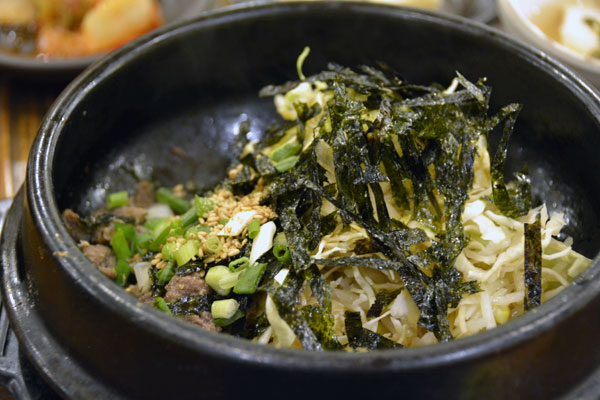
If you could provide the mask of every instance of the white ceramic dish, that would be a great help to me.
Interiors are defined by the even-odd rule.
[[[547,36],[532,20],[536,16],[546,7],[551,7],[557,4],[564,4],[564,0],[497,0],[497,10],[500,21],[504,30],[522,40],[526,41],[569,66],[582,77],[598,88],[600,88],[600,61],[581,54],[563,45]]]

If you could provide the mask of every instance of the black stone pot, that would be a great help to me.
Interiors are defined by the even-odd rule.
[[[279,350],[207,331],[169,317],[140,303],[102,275],[81,253],[60,220],[60,211],[68,206],[86,214],[102,203],[107,192],[132,187],[135,176],[159,178],[166,185],[190,180],[209,186],[222,178],[231,155],[230,146],[242,121],[251,121],[252,134],[258,136],[274,118],[270,99],[258,99],[257,92],[264,85],[296,78],[295,61],[305,44],[313,49],[303,68],[306,74],[318,72],[330,61],[349,66],[385,62],[412,83],[449,83],[457,70],[473,81],[484,76],[493,88],[491,112],[512,101],[524,104],[513,138],[509,166],[513,171],[527,163],[532,173],[535,195],[545,199],[551,210],[565,210],[576,249],[593,258],[599,250],[600,160],[600,100],[592,89],[557,62],[493,29],[469,21],[393,7],[358,3],[314,2],[261,5],[220,11],[184,24],[168,27],[129,45],[86,70],[62,94],[45,119],[31,151],[25,188],[11,209],[1,243],[3,300],[24,354],[59,395],[74,398],[288,398],[381,396],[458,399],[501,398],[552,398],[599,394],[594,372],[600,361],[600,266],[597,259],[575,283],[535,311],[491,331],[449,343],[429,347],[358,354]],[[184,150],[188,157],[182,158],[171,151],[172,145]]]

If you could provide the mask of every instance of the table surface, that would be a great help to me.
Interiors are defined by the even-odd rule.
[[[24,180],[29,149],[37,132],[41,121],[54,100],[65,86],[65,82],[38,82],[12,77],[4,77],[0,76],[0,200],[13,197],[16,193]]]

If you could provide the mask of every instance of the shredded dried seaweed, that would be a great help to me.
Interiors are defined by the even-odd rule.
[[[542,289],[541,285],[542,271],[542,255],[541,232],[541,220],[539,212],[534,223],[524,225],[525,232],[524,251],[524,257],[525,261],[524,266],[525,293],[524,304],[525,309],[529,310],[538,306],[541,304],[541,299]]]
[[[188,296],[180,298],[175,301],[169,305],[171,312],[176,315],[191,315],[195,314],[198,315],[202,312],[206,311],[210,311],[210,305],[214,300],[212,295],[205,295],[201,296]]]
[[[367,317],[371,318],[380,316],[384,308],[394,301],[395,298],[400,294],[401,290],[397,290],[391,291],[387,290],[383,290],[378,292],[376,296],[375,301],[369,309],[367,313]]]
[[[520,171],[516,175],[516,181],[511,185],[506,185],[505,180],[504,167],[508,150],[508,143],[513,132],[516,119],[521,109],[520,105],[513,104],[503,108],[495,118],[496,123],[503,119],[506,119],[503,130],[502,136],[492,161],[491,170],[493,197],[494,203],[505,216],[512,217],[518,217],[526,214],[530,209],[532,204],[530,182],[526,168]]]
[[[344,317],[346,333],[350,346],[355,349],[360,349],[362,348],[370,350],[385,349],[402,348],[402,345],[387,338],[377,333],[363,327],[360,314],[356,312],[346,312]]]
[[[455,307],[463,296],[480,290],[475,281],[465,281],[453,264],[466,244],[461,218],[473,179],[478,140],[504,121],[504,130],[493,160],[492,173],[494,202],[505,215],[520,215],[531,206],[531,191],[526,170],[517,173],[515,182],[505,185],[503,172],[508,144],[520,106],[508,105],[492,116],[488,116],[490,90],[483,79],[473,83],[457,72],[455,90],[448,91],[436,84],[425,86],[409,84],[399,78],[386,66],[360,66],[357,71],[330,63],[328,69],[304,80],[314,86],[325,84],[330,97],[326,107],[294,103],[297,119],[272,126],[254,153],[245,158],[243,179],[264,178],[270,193],[263,201],[274,208],[287,239],[292,260],[290,277],[284,286],[263,288],[271,294],[280,313],[296,334],[304,348],[316,350],[338,348],[338,343],[333,332],[329,285],[319,272],[320,268],[350,266],[396,271],[422,314],[418,324],[435,334],[439,342],[452,339],[447,314],[449,308]],[[354,222],[364,228],[370,237],[358,244],[355,254],[382,254],[385,258],[368,256],[315,259],[310,256],[325,235],[331,232],[340,222],[346,226]],[[276,145],[292,127],[296,128],[297,142],[304,143],[306,121],[319,116],[317,137],[302,150],[292,168],[282,173],[275,170],[273,161],[260,153],[261,148]],[[382,348],[395,343],[374,333],[357,328],[355,317],[349,313],[346,325],[353,333],[352,347]],[[410,228],[402,222],[390,218],[382,184],[389,184],[395,205],[405,210],[425,229]],[[322,142],[332,150],[334,182],[329,182],[323,167],[318,163],[315,148],[317,142]],[[297,81],[262,89],[260,96],[283,95],[298,85]],[[297,300],[306,283],[319,303],[298,309]],[[381,291],[369,314],[378,316],[392,295]],[[335,206],[335,212],[323,217],[320,211],[325,200]],[[368,117],[374,109],[377,117]]]

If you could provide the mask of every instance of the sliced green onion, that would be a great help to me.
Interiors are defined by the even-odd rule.
[[[256,219],[252,219],[248,225],[248,237],[251,239],[255,239],[258,234],[260,230],[260,225],[261,227],[260,221]]]
[[[121,192],[117,192],[110,194],[107,198],[106,205],[109,210],[112,210],[116,208],[121,207],[128,205],[128,195],[127,191],[119,191]]]
[[[238,309],[233,316],[227,319],[221,318],[215,318],[214,317],[213,322],[216,326],[223,327],[230,325],[241,318],[244,317],[244,313],[240,310]]]
[[[220,283],[223,278],[232,274],[228,267],[221,265],[217,265],[217,266],[210,268],[207,272],[205,276],[205,282],[214,290],[220,295],[225,296],[229,294],[231,287],[227,288],[223,288]]]
[[[298,156],[291,156],[279,161],[274,163],[274,166],[278,172],[282,173],[287,171],[293,168],[297,162],[298,162],[299,158]]]
[[[175,242],[168,242],[163,245],[161,252],[163,260],[168,261],[173,261],[175,258],[175,254],[177,250],[177,243]]]
[[[135,228],[131,225],[129,224],[125,224],[117,222],[115,222],[114,227],[115,225],[115,230],[120,230],[124,231],[125,237],[128,241],[132,241],[134,238],[136,234]]]
[[[162,187],[157,190],[156,195],[157,201],[166,204],[170,206],[173,211],[177,214],[183,214],[188,211],[191,205],[187,200],[175,196],[168,188]]]
[[[214,319],[228,319],[234,316],[234,315],[239,308],[239,303],[234,299],[226,299],[222,300],[218,300],[213,302],[211,306],[211,314]]]
[[[275,162],[279,162],[289,157],[297,155],[300,151],[302,147],[299,143],[287,143],[283,145],[276,149],[270,154],[270,158]]]
[[[171,279],[174,275],[175,274],[174,269],[174,265],[172,261],[169,261],[165,267],[163,269],[156,273],[157,281],[157,285],[162,286],[166,285]]]
[[[169,315],[172,314],[172,313],[165,300],[161,297],[156,297],[154,304],[156,308],[157,308]]]
[[[209,198],[197,196],[195,196],[194,201],[194,205],[195,211],[198,217],[205,218],[208,213],[214,208],[214,202]]]
[[[157,239],[162,237],[163,235],[166,240],[167,235],[168,235],[171,224],[170,220],[167,218],[163,218],[155,224],[151,230],[151,233],[154,240],[158,240]]]
[[[274,255],[281,264],[286,265],[291,261],[291,255],[288,247],[286,246],[281,245],[277,245],[273,247],[273,253]]]
[[[144,223],[144,227],[150,231],[152,231],[160,224],[165,222],[163,221],[167,221],[170,219],[167,217],[161,217],[159,218],[153,218],[149,219]]]
[[[208,237],[205,243],[207,249],[210,253],[215,254],[219,253],[222,249],[222,244],[219,238],[215,236]]]
[[[190,207],[185,213],[181,215],[180,219],[182,223],[183,226],[186,227],[193,224],[198,222],[198,218],[195,207]]]
[[[219,284],[220,287],[225,290],[228,290],[234,287],[237,283],[241,274],[242,270],[237,270],[239,271],[231,272],[227,275],[225,275],[220,279]]]
[[[168,235],[168,237],[175,237],[179,238],[183,237],[184,233],[184,227],[182,222],[181,219],[172,219],[170,225]]]
[[[132,244],[134,251],[139,254],[144,255],[147,253],[149,246],[153,239],[151,233],[147,232],[140,232],[136,233],[133,239]]]
[[[115,282],[119,285],[124,287],[126,284],[129,276],[131,272],[131,267],[124,261],[120,259],[119,259],[115,268],[116,273]]]
[[[256,263],[242,271],[238,281],[234,287],[233,292],[237,294],[251,294],[255,293],[262,278],[265,272],[267,264],[261,263]]]
[[[168,236],[170,231],[171,223],[167,218],[161,220],[158,224],[155,225],[151,232],[153,239],[149,246],[150,250],[155,252],[159,250],[160,246],[164,244]]]
[[[127,240],[125,234],[124,230],[116,230],[112,237],[110,241],[111,246],[118,260],[126,261],[131,255],[131,251]]]
[[[233,272],[237,270],[240,270],[245,268],[249,266],[250,263],[248,257],[242,257],[238,259],[230,262],[229,266],[229,270]]]
[[[284,232],[281,232],[276,234],[273,240],[273,245],[276,246],[280,245],[283,246],[288,246],[288,243]]]
[[[167,218],[155,226],[152,231],[152,235],[154,239],[149,247],[150,250],[155,252],[160,250],[160,246],[165,244],[167,238],[172,237],[182,237],[184,233],[182,223],[180,219],[174,219],[170,221]]]
[[[209,233],[213,230],[212,229],[210,226],[206,225],[199,225],[198,227],[198,231]]]
[[[201,242],[197,240],[189,240],[181,246],[174,254],[177,265],[182,266],[188,263],[192,258],[198,254],[198,251],[201,245]]]

